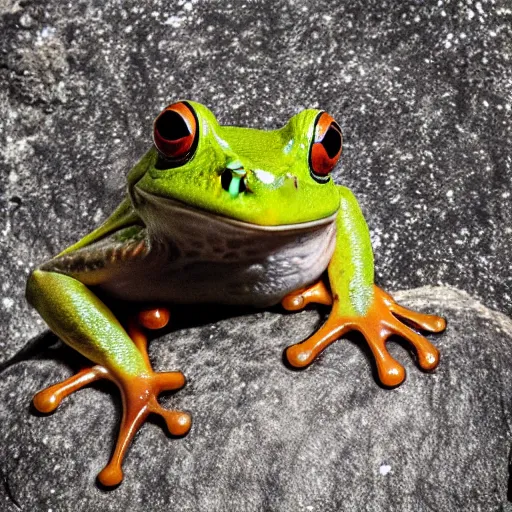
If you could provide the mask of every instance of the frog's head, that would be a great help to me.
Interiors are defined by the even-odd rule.
[[[339,196],[330,174],[341,153],[342,136],[339,126],[329,114],[316,110],[305,110],[292,117],[284,127],[271,131],[220,125],[210,110],[200,104],[189,101],[183,101],[169,106],[160,113],[154,123],[154,146],[133,169],[128,176],[129,190],[135,207],[142,209],[148,198],[157,199],[152,205],[161,204],[161,200],[170,199],[200,210],[257,225],[273,226],[302,223],[330,217],[338,210]]]

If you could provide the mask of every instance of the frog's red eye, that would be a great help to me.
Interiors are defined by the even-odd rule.
[[[166,107],[158,116],[154,121],[153,130],[153,135],[154,143],[159,152],[167,159],[181,161],[191,157],[197,144],[198,123],[195,115],[191,107],[186,102],[179,102]]]
[[[341,154],[342,148],[342,135],[340,127],[330,115],[324,112],[318,116],[316,121],[314,139],[311,145],[309,161],[311,174],[314,179],[319,182],[324,183],[329,180],[329,174],[333,169],[337,162]]]

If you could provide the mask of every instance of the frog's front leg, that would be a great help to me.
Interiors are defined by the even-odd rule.
[[[27,299],[36,308],[52,330],[65,342],[97,365],[83,370],[74,376],[35,395],[33,403],[38,410],[46,413],[54,411],[64,397],[88,384],[103,378],[114,382],[122,393],[123,415],[115,450],[109,463],[98,475],[100,482],[107,486],[118,485],[124,476],[121,468],[124,456],[135,434],[151,412],[163,416],[170,434],[183,436],[191,427],[191,417],[185,412],[164,410],[156,399],[162,391],[181,389],[186,382],[182,372],[154,373],[147,357],[145,335],[136,323],[131,322],[127,333],[106,305],[86,286],[72,277],[58,273],[36,270],[30,277],[27,287]],[[160,315],[147,314],[140,319],[145,327],[156,328],[162,325]]]
[[[375,358],[380,380],[385,386],[397,386],[405,379],[405,370],[386,350],[385,343],[390,336],[399,335],[413,344],[417,352],[419,366],[425,370],[433,370],[439,362],[439,352],[428,340],[406,325],[430,332],[442,332],[447,324],[443,318],[411,311],[397,304],[392,298],[373,283],[373,257],[368,228],[355,198],[349,190],[338,186],[340,194],[340,209],[337,219],[337,240],[335,252],[328,268],[328,272],[332,293],[332,309],[327,321],[315,334],[305,341],[287,348],[286,356],[291,366],[304,367],[310,364],[324,348],[347,332],[353,330],[359,331],[364,335]],[[282,304],[289,309],[288,304],[305,304],[311,295],[308,290],[286,296]],[[319,302],[313,295],[312,302]]]

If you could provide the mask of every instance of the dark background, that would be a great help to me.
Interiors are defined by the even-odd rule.
[[[6,360],[45,326],[24,300],[24,286],[30,269],[88,232],[108,215],[122,197],[125,174],[149,146],[152,120],[164,105],[185,97],[209,105],[222,123],[263,128],[277,128],[306,106],[325,109],[337,119],[344,132],[344,153],[335,180],[351,188],[359,199],[371,230],[375,250],[377,282],[389,291],[429,285],[447,285],[463,289],[486,305],[509,315],[512,311],[511,291],[512,225],[511,117],[512,113],[512,2],[461,2],[267,1],[117,2],[113,1],[0,1],[0,360]]]

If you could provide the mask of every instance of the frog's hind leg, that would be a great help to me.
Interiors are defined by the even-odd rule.
[[[33,403],[38,410],[45,413],[54,411],[65,397],[83,387],[102,378],[108,379],[117,385],[121,393],[123,408],[123,414],[116,446],[110,461],[97,477],[103,485],[112,486],[119,484],[123,479],[122,462],[132,439],[149,414],[155,413],[163,417],[170,433],[174,435],[185,435],[191,427],[191,416],[186,412],[165,410],[158,404],[157,396],[164,391],[181,389],[185,384],[185,378],[181,372],[156,373],[152,370],[146,350],[147,340],[143,331],[136,323],[131,322],[128,329],[133,341],[109,309],[86,286],[69,276],[52,272],[37,270],[32,274],[27,287],[27,298],[38,310],[53,331],[65,342],[97,364],[64,381],[36,394]],[[144,326],[155,328],[162,326],[162,318],[150,312],[138,317]]]
[[[152,372],[151,384],[142,377],[139,384],[136,380],[130,380],[128,392],[124,391],[125,387],[120,382],[118,385],[122,391],[123,409],[123,416],[114,452],[107,466],[102,470],[98,476],[99,481],[104,485],[109,486],[117,485],[123,479],[122,468],[122,462],[133,437],[147,417],[151,413],[159,415],[164,419],[168,430],[172,435],[179,436],[185,435],[191,427],[191,418],[189,414],[181,411],[163,409],[158,402],[156,397],[162,392],[181,389],[186,383],[184,375],[180,372],[166,372],[156,373]],[[146,310],[139,313],[137,321],[130,319],[128,325],[128,334],[149,366],[150,362],[147,350],[147,337],[140,327],[140,325],[148,329],[155,330],[166,326],[169,319],[169,311],[163,307],[158,309]],[[143,394],[150,392],[149,400],[145,400]]]

